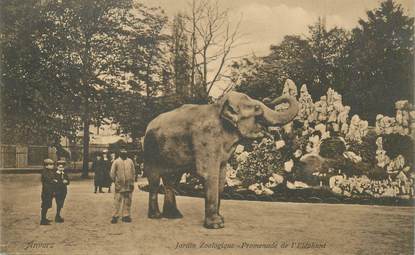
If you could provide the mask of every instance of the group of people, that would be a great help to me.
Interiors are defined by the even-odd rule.
[[[100,152],[97,154],[95,160],[93,161],[92,168],[95,174],[94,177],[94,187],[95,185],[94,193],[103,193],[102,187],[103,188],[108,188],[108,193],[111,193],[111,187],[112,181],[110,176],[110,172],[112,163],[115,159],[115,154],[111,154],[109,159],[108,150],[104,150],[102,153]]]
[[[132,194],[134,190],[134,183],[136,176],[135,163],[127,156],[127,149],[120,149],[119,157],[111,161],[105,152],[99,155],[93,163],[93,169],[95,173],[94,183],[95,187],[94,193],[98,192],[103,193],[102,188],[106,186],[111,193],[111,184],[114,183],[114,209],[111,221],[112,224],[117,223],[120,217],[123,222],[132,222],[131,215]],[[65,165],[65,161],[57,161],[55,166],[55,162],[51,159],[44,159],[44,168],[41,175],[42,186],[41,201],[41,225],[50,225],[51,220],[47,219],[47,212],[52,206],[52,202],[55,197],[57,209],[55,218],[55,222],[60,223],[64,222],[61,213],[67,193],[67,186],[70,182],[68,176],[64,171]]]
[[[68,176],[64,173],[65,161],[56,161],[57,165],[55,170],[55,162],[51,159],[44,159],[44,168],[42,172],[41,179],[42,183],[41,204],[41,218],[40,225],[50,225],[51,220],[47,219],[47,212],[52,206],[52,201],[54,197],[55,199],[57,209],[55,218],[55,222],[60,223],[64,222],[64,220],[60,214],[63,207],[64,203],[67,193],[67,186],[70,182]]]

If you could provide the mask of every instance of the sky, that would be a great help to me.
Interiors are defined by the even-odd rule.
[[[232,24],[240,23],[239,31],[241,35],[239,41],[240,46],[234,48],[231,53],[232,57],[237,57],[255,54],[258,56],[263,56],[269,53],[269,46],[281,42],[285,35],[290,35],[294,34],[307,36],[308,26],[316,22],[319,16],[326,15],[326,24],[328,28],[336,26],[349,30],[357,26],[359,18],[366,18],[366,11],[371,10],[380,6],[381,0],[218,0],[219,5],[224,9],[228,9],[229,19]],[[191,0],[139,0],[149,6],[158,6],[162,7],[168,16],[172,17],[179,12],[185,12],[189,9]],[[414,16],[415,0],[398,0],[397,3],[401,4],[407,14]]]

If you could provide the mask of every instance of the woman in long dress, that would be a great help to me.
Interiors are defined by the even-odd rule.
[[[110,176],[110,172],[112,163],[112,160],[110,160],[108,154],[108,150],[104,150],[103,153],[103,164],[104,170],[103,183],[102,187],[107,187],[108,189],[108,193],[111,193],[111,189],[112,181]]]

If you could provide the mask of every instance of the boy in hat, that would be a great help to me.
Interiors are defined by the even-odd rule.
[[[44,160],[44,169],[42,170],[41,179],[42,183],[41,204],[41,219],[40,224],[43,225],[50,225],[50,220],[47,219],[47,213],[48,209],[52,207],[52,201],[54,194],[57,182],[58,182],[55,175],[54,170],[54,162],[53,160],[48,158]]]
[[[135,168],[132,160],[127,157],[127,151],[124,149],[120,149],[120,157],[115,160],[112,165],[110,175],[115,185],[114,204],[114,211],[111,223],[117,223],[117,222],[122,210],[122,222],[131,222],[130,212],[131,214],[132,193],[134,189]]]
[[[70,182],[68,176],[64,173],[65,162],[64,160],[61,160],[57,161],[57,170],[55,174],[57,181],[55,192],[55,199],[57,207],[57,210],[55,218],[55,222],[60,223],[64,222],[64,220],[61,216],[60,214],[61,210],[63,207],[64,203],[67,193],[67,186]]]

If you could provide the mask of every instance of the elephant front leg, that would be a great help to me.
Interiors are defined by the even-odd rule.
[[[218,213],[221,218],[224,223],[224,217],[220,214],[221,196],[224,190],[224,189],[226,182],[226,163],[224,164],[222,164],[220,168],[219,183],[219,192],[218,197],[219,195],[218,206]]]
[[[224,224],[223,217],[219,215],[219,179],[217,175],[212,176],[207,176],[205,183],[205,191],[206,195],[205,200],[205,220],[204,225],[206,228],[213,229],[223,228]]]
[[[206,141],[194,141],[196,167],[196,171],[199,176],[203,178],[204,182],[205,196],[205,216],[204,225],[206,228],[213,229],[223,228],[224,226],[223,218],[219,214],[218,210],[219,206],[219,185],[220,171],[219,152],[221,151],[218,143]]]

